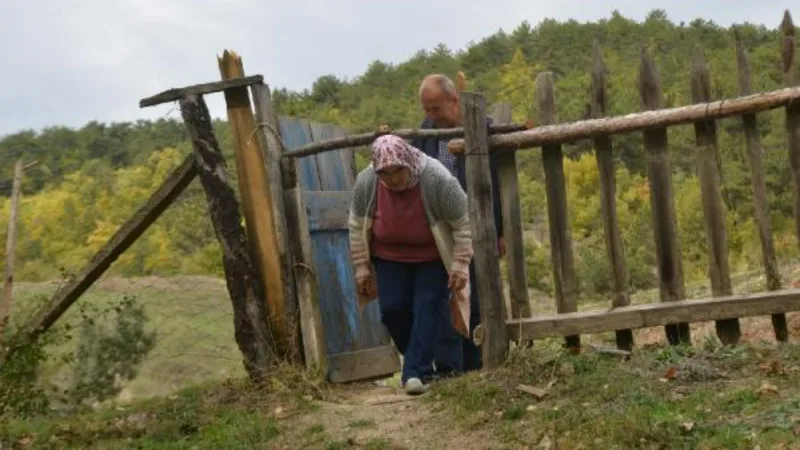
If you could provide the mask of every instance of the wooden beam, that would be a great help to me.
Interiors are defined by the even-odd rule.
[[[179,100],[184,96],[193,95],[202,95],[250,85],[263,83],[263,75],[253,75],[255,76],[241,77],[215,82],[193,85],[181,88],[173,88],[160,93],[140,100],[139,105],[142,108]]]
[[[442,139],[460,137],[464,135],[463,127],[440,129],[407,129],[393,130],[388,127],[380,127],[376,131],[330,139],[305,145],[284,153],[283,158],[296,158],[313,155],[329,151],[355,147],[371,144],[377,137],[387,134],[394,134],[405,139],[409,139],[429,137],[434,137]],[[505,133],[524,130],[533,126],[531,121],[524,124],[507,124],[490,126],[489,134]]]
[[[630,302],[628,286],[628,274],[625,260],[623,243],[616,210],[616,188],[615,171],[611,136],[598,136],[593,139],[599,176],[601,196],[601,211],[608,262],[612,275],[612,306],[617,307],[629,306]],[[608,105],[608,97],[606,77],[607,71],[599,42],[595,40],[593,44],[591,94],[591,110],[592,118],[604,117],[607,113]],[[630,350],[634,343],[632,329],[615,330],[616,343],[618,348],[624,350]]]
[[[719,297],[733,294],[732,288],[727,245],[727,233],[725,223],[725,211],[720,189],[720,175],[716,122],[712,120],[694,122],[697,150],[697,169],[700,182],[703,212],[707,237],[710,247],[708,252],[709,276],[713,295]],[[692,102],[697,103],[710,101],[711,93],[711,86],[709,70],[702,49],[696,45],[694,52],[691,73],[691,92]],[[723,344],[735,345],[741,337],[740,325],[737,318],[717,321],[715,325],[718,337]]]
[[[791,87],[747,96],[721,100],[709,103],[635,113],[626,115],[532,128],[527,130],[493,135],[489,138],[490,151],[515,150],[538,147],[550,144],[563,144],[602,135],[611,135],[638,132],[653,128],[658,128],[691,123],[701,120],[717,119],[768,110],[792,104],[800,104],[800,87]],[[464,139],[453,139],[447,144],[451,153],[460,154],[464,152]]]
[[[579,333],[588,334],[600,333],[621,329],[634,329],[672,325],[682,323],[693,323],[744,317],[761,316],[796,311],[800,311],[800,289],[735,295],[722,297],[655,303],[573,313],[544,316],[530,319],[512,320],[507,323],[509,338],[514,339],[538,339],[571,335]]]
[[[25,329],[33,338],[47,331],[68,309],[108,268],[124,251],[130,247],[187,187],[196,175],[195,156],[192,154],[187,157],[167,178],[142,207],[137,210],[130,219],[118,229],[106,243],[94,256],[77,277],[58,291],[46,306],[40,309],[26,325]]]
[[[682,261],[677,232],[677,222],[674,204],[672,181],[672,171],[669,160],[667,131],[665,127],[648,129],[643,130],[645,150],[648,156],[648,179],[650,190],[650,198],[659,282],[660,298],[662,302],[670,302],[685,299],[685,291]],[[663,108],[663,94],[660,78],[654,63],[642,48],[638,80],[642,110],[657,110]],[[689,323],[667,325],[665,331],[668,341],[674,345],[691,342]]]
[[[773,241],[766,186],[765,173],[762,160],[763,148],[761,144],[756,114],[750,113],[742,115],[742,121],[746,141],[748,161],[749,161],[754,200],[754,216],[758,229],[766,280],[766,286],[768,290],[773,291],[780,290],[782,282]],[[740,95],[750,95],[752,90],[751,71],[748,56],[744,48],[740,34],[737,29],[735,33],[736,43],[736,55]],[[776,340],[787,341],[789,334],[787,321],[784,314],[776,314],[771,317]]]
[[[577,312],[578,285],[575,269],[568,215],[567,197],[563,167],[563,155],[560,143],[545,146],[542,157],[545,174],[545,183],[553,276],[556,306],[559,313]],[[540,121],[544,126],[558,122],[555,100],[555,86],[552,72],[543,72],[536,77],[536,92],[540,115]],[[580,348],[580,334],[566,337],[566,347],[575,351]]]
[[[4,270],[2,296],[0,299],[0,339],[4,334],[6,324],[10,319],[12,303],[13,276],[15,268],[16,252],[16,239],[19,198],[21,194],[21,182],[24,169],[22,160],[17,160],[14,165],[10,210],[10,214],[7,231],[6,254],[6,262]]]
[[[462,92],[461,97],[461,108],[467,145],[466,160],[466,179],[470,222],[474,251],[474,259],[477,288],[480,300],[481,326],[484,335],[482,345],[483,367],[489,369],[498,367],[504,363],[508,353],[509,344],[504,324],[506,319],[503,287],[500,272],[496,229],[493,216],[491,175],[487,141],[486,112],[485,98],[480,94],[472,92]]]
[[[498,172],[504,236],[507,254],[509,291],[510,295],[510,318],[519,318],[530,317],[531,313],[526,271],[525,250],[524,246],[516,155],[513,151],[499,155]],[[495,124],[510,123],[512,118],[512,108],[510,103],[496,104],[492,117]]]
[[[244,86],[225,90],[224,94],[227,108],[227,114],[233,139],[240,194],[248,237],[253,248],[257,269],[260,274],[264,287],[271,330],[279,348],[278,352],[281,356],[299,360],[301,354],[294,345],[292,324],[287,321],[286,313],[287,309],[284,283],[286,283],[278,250],[279,246],[272,202],[272,198],[269,194],[269,183],[260,138],[251,106],[248,89]],[[242,58],[234,52],[226,50],[218,60],[220,73],[224,80],[244,77]]]
[[[369,380],[390,377],[398,363],[397,351],[393,345],[389,345],[329,355],[329,369],[328,380],[333,383],[345,383],[355,381],[364,382]],[[392,368],[388,373],[386,368]]]
[[[275,352],[267,325],[263,289],[248,244],[248,239],[242,226],[238,200],[229,181],[225,160],[213,130],[210,115],[202,96],[191,94],[180,99],[181,112],[197,159],[198,177],[205,192],[213,227],[222,250],[222,260],[226,283],[233,309],[234,335],[239,348],[245,359],[245,367],[252,380],[260,381],[275,358]]]
[[[293,267],[299,304],[300,322],[305,360],[307,365],[316,365],[322,373],[328,373],[327,349],[318,292],[319,287],[310,234],[308,212],[304,202],[303,189],[297,185],[285,191],[285,202],[288,228],[291,244],[291,252],[293,256]]]

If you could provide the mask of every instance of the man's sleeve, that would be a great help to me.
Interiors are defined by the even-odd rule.
[[[503,226],[502,207],[500,198],[499,165],[499,154],[490,154],[490,166],[493,200],[493,208],[495,224],[498,237],[503,237]]]

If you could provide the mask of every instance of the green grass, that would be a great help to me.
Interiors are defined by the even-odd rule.
[[[709,345],[702,349],[668,348],[635,352],[629,361],[589,352],[577,357],[538,345],[539,349],[515,351],[506,367],[489,375],[474,374],[441,384],[432,400],[434,407],[452,412],[455,419],[467,429],[490,426],[502,443],[509,445],[547,440],[561,448],[667,448],[671,449],[694,448],[774,448],[794,442],[800,437],[800,347],[796,345],[776,346],[745,346],[726,348]],[[552,385],[548,396],[540,400],[515,389],[518,383],[541,387]],[[768,366],[775,360],[784,369],[770,372]],[[671,368],[675,368],[676,379],[664,379]],[[763,389],[764,382],[775,387]]]
[[[183,276],[171,278],[146,277],[131,279],[109,277],[91,287],[57,324],[62,330],[65,325],[76,325],[82,321],[81,308],[88,305],[96,309],[87,312],[87,316],[94,317],[126,296],[135,296],[144,307],[149,319],[147,329],[157,331],[157,339],[155,347],[142,363],[137,378],[127,384],[120,397],[125,400],[168,395],[179,389],[212,380],[244,376],[240,353],[234,339],[232,309],[224,281],[216,278]],[[50,297],[57,288],[56,282],[42,283],[18,283],[15,287],[15,321],[19,322],[28,316],[33,306]],[[46,366],[45,378],[60,385],[64,383],[69,373],[68,365],[51,363]],[[73,350],[76,337],[59,346],[56,352],[63,353]]]

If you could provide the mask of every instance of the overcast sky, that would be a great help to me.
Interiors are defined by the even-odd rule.
[[[525,19],[534,26],[543,19],[591,21],[608,16],[616,8],[625,16],[641,21],[652,8],[663,8],[671,20],[688,22],[699,16],[725,26],[735,23],[750,22],[777,28],[788,2],[729,0],[718,5],[704,1],[674,0],[666,3],[649,0],[408,0],[397,1],[341,0],[0,0],[0,136],[24,129],[38,129],[55,124],[78,127],[91,120],[110,122],[179,115],[172,105],[138,109],[139,99],[173,87],[220,80],[216,57],[229,48],[243,55],[246,74],[263,74],[270,87],[309,88],[316,78],[327,73],[346,78],[361,74],[370,62],[377,59],[393,63],[403,61],[420,49],[434,47],[441,42],[456,50],[502,29],[510,31]],[[222,93],[206,97],[214,117],[225,117]]]

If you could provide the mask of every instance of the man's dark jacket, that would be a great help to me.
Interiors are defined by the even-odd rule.
[[[503,233],[503,226],[498,175],[498,169],[499,161],[497,157],[497,153],[490,153],[490,168],[493,200],[493,209],[495,225],[498,237],[502,237]],[[439,143],[439,139],[431,137],[426,138],[417,138],[412,141],[412,145],[425,153],[429,156],[438,160]],[[462,188],[466,193],[466,174],[465,159],[463,155],[456,155],[455,160],[455,166],[456,176]],[[426,118],[419,127],[422,129],[430,129],[435,128],[432,120]],[[487,117],[486,122],[487,128],[491,125],[492,119]]]

